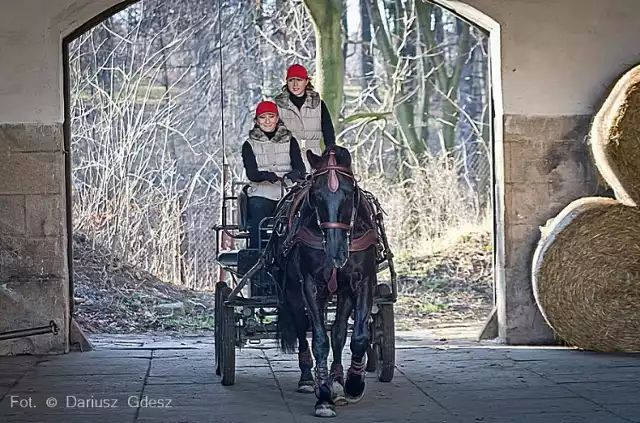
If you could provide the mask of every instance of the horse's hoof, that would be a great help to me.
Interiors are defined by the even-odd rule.
[[[333,381],[332,390],[332,399],[334,403],[338,406],[344,406],[348,404],[348,402],[345,396],[345,394],[343,386],[337,381]]]
[[[315,416],[318,417],[335,417],[336,415],[335,407],[329,404],[320,404],[315,407]]]
[[[299,382],[297,392],[302,393],[308,394],[316,392],[315,391],[315,385],[313,380],[309,380],[311,381],[301,381]]]
[[[351,376],[347,377],[344,391],[346,400],[348,404],[353,404],[357,403],[362,400],[365,394],[366,388],[365,377],[364,375],[358,376]]]
[[[347,404],[355,404],[361,401],[365,395],[366,388],[365,390],[364,388],[360,394],[356,396],[352,396],[346,395],[345,398]]]

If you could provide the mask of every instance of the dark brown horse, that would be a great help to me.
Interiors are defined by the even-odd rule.
[[[313,169],[311,177],[280,204],[279,217],[280,225],[271,241],[269,259],[274,276],[281,283],[282,293],[278,317],[278,335],[281,347],[285,352],[294,353],[297,339],[301,375],[298,391],[316,393],[315,415],[322,417],[336,416],[335,406],[358,401],[363,397],[365,389],[365,355],[370,344],[369,321],[377,282],[376,251],[378,235],[371,207],[356,181],[351,168],[351,157],[347,149],[337,146],[329,146],[320,157],[307,150],[307,158]],[[333,350],[333,361],[329,371],[327,362],[330,346],[325,323],[325,312],[328,300],[337,293],[337,307],[335,321],[331,329],[331,346]],[[350,347],[352,354],[351,361],[345,379],[341,356],[346,341],[349,317],[353,314],[354,318]],[[312,332],[312,359],[305,334],[310,324]],[[311,371],[315,357],[315,382]]]

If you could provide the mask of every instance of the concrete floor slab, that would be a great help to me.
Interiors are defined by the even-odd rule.
[[[607,411],[615,415],[620,418],[625,419],[626,422],[635,423],[640,423],[640,413],[638,403],[637,401],[635,404],[619,405],[607,405],[603,406]]]
[[[565,383],[560,386],[595,403],[602,405],[632,405],[640,403],[640,381],[636,381],[604,383],[600,382],[591,382]]]
[[[210,338],[184,337],[179,339],[163,336],[137,336],[99,337],[95,351],[48,357],[0,357],[0,421],[8,423],[48,422],[185,423],[308,423],[319,421],[313,414],[315,395],[296,393],[299,374],[296,354],[282,354],[268,340],[256,348],[237,350],[237,372],[235,385],[224,388],[215,372],[214,346]],[[519,348],[457,340],[449,344],[405,334],[396,353],[397,369],[392,383],[380,383],[374,374],[367,374],[367,394],[360,403],[338,408],[338,419],[358,423],[414,422],[419,423],[621,423],[640,422],[640,387],[637,383],[640,373],[640,356],[595,354],[560,348]],[[351,358],[347,345],[342,358],[346,368]],[[47,403],[53,396],[57,404]]]

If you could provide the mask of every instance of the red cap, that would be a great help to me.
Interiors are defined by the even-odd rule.
[[[303,79],[304,80],[308,79],[308,74],[306,70],[303,66],[298,64],[294,64],[288,68],[286,79],[295,78]]]
[[[277,107],[275,103],[271,101],[262,101],[257,105],[255,116],[257,117],[265,113],[273,113],[277,115],[278,115],[278,111]]]

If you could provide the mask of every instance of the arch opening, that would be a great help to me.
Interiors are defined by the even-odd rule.
[[[499,276],[504,258],[504,244],[503,193],[503,165],[501,140],[502,136],[502,102],[501,98],[500,73],[500,29],[497,23],[480,12],[461,2],[441,0],[434,0],[429,3],[441,9],[445,14],[449,12],[454,14],[457,19],[461,18],[472,23],[476,29],[479,37],[482,33],[486,38],[485,42],[490,54],[487,58],[485,78],[487,83],[485,87],[488,104],[483,105],[489,114],[489,118],[482,117],[483,122],[488,122],[488,134],[483,134],[480,129],[480,136],[484,141],[489,143],[489,153],[484,160],[488,160],[488,172],[483,176],[488,179],[484,200],[472,199],[477,203],[484,201],[485,205],[489,205],[488,210],[492,236],[491,249],[493,255],[491,261],[493,280],[494,289],[492,293],[491,306],[500,305],[501,287],[503,276]],[[282,45],[264,37],[264,28],[258,26],[255,34],[257,46],[255,50],[269,58],[266,64],[262,63],[262,70],[259,83],[252,84],[251,79],[247,77],[243,81],[244,85],[250,93],[250,100],[245,99],[239,100],[244,96],[240,93],[239,84],[235,93],[231,88],[232,83],[224,81],[226,103],[224,107],[232,109],[229,114],[237,118],[233,123],[229,123],[225,128],[228,139],[240,139],[246,131],[249,120],[247,117],[247,110],[263,96],[272,96],[280,87],[282,67],[294,61],[301,61],[310,69],[315,67],[315,57],[311,54],[315,47],[312,21],[308,17],[302,26],[307,38],[297,40],[286,39]],[[350,74],[348,65],[357,66],[353,60],[349,61],[355,53],[349,50],[349,46],[358,44],[347,38],[345,53],[345,60],[347,67],[347,74],[341,107],[340,118],[335,119],[336,126],[340,126],[341,135],[353,148],[354,153],[360,158],[364,157],[372,151],[373,147],[365,148],[357,147],[366,137],[384,139],[376,145],[375,150],[382,151],[378,156],[383,156],[385,152],[393,150],[399,139],[403,142],[407,142],[406,133],[400,128],[398,132],[389,133],[389,127],[381,125],[363,136],[356,133],[362,127],[359,126],[355,129],[349,129],[349,117],[364,111],[371,113],[371,104],[379,104],[384,95],[377,98],[369,93],[363,96],[362,92],[366,90],[379,91],[385,84],[378,82],[372,82],[372,78],[367,79],[362,74],[358,76],[356,71]],[[126,12],[129,8],[138,7],[142,4],[148,5],[154,3],[145,0],[144,2],[132,1],[120,2],[105,12],[70,32],[65,38],[63,44],[64,66],[65,123],[65,139],[67,150],[78,151],[77,146],[74,150],[74,132],[73,121],[78,115],[74,110],[74,102],[72,94],[74,87],[73,71],[70,67],[73,57],[75,45],[88,31],[93,30],[105,20]],[[387,184],[389,176],[379,176],[384,174],[385,167],[396,165],[404,172],[409,172],[410,166],[397,165],[405,161],[405,157],[398,156],[390,160],[376,169],[376,163],[377,157],[361,168],[369,174],[375,173],[372,169],[376,170],[375,178],[381,178],[382,184],[379,188]],[[293,21],[301,21],[301,14],[293,16],[280,11],[267,9],[262,17],[265,26],[271,28],[277,28],[276,17]],[[174,281],[179,279],[183,284],[188,279],[201,281],[204,279],[196,276],[197,272],[191,276],[187,275],[188,271],[184,269],[184,260],[182,265],[178,265],[168,273],[173,274]],[[68,194],[78,190],[74,182],[74,164],[70,159],[67,163],[67,182]],[[181,245],[192,241],[184,241],[184,237],[193,234],[194,229],[192,225],[191,232],[183,232],[177,237],[181,240],[176,242],[176,251],[166,256],[178,256],[187,254]],[[83,220],[74,215],[74,203],[69,195],[67,211],[69,215],[69,222],[76,222]],[[223,50],[223,58],[227,59],[224,63],[232,63],[238,67],[238,60],[233,60],[229,45],[224,45]],[[73,257],[71,246],[74,238],[73,228],[71,224],[68,230],[70,247],[69,254],[69,269],[73,269]],[[238,167],[239,149],[235,145],[228,152],[231,162]],[[242,78],[242,72],[233,74],[232,65],[228,65],[223,68],[223,75],[219,78],[225,78],[225,75],[232,75],[236,78]],[[201,149],[200,154],[211,156],[216,150],[214,142]],[[176,153],[173,161],[180,161],[187,155],[192,153],[186,153],[187,150],[193,150],[193,145],[183,146],[184,154]],[[218,204],[217,200],[204,207],[207,211],[206,219],[216,216],[213,204]],[[446,132],[446,123],[433,131],[435,139],[442,138],[442,134]],[[218,99],[215,94],[209,94],[216,99],[209,98],[209,110],[219,106]],[[98,208],[90,212],[85,210],[85,221],[90,221],[87,217],[104,212]],[[179,67],[189,65],[186,61],[179,62],[177,58],[172,58],[172,66]],[[408,224],[404,226],[399,225],[398,233],[409,232],[411,226]],[[442,168],[432,168],[430,174],[428,169],[421,169],[422,175],[434,174],[433,170],[444,169]],[[374,58],[374,66],[384,65],[384,59]],[[435,232],[424,231],[422,236],[436,238]],[[195,249],[201,253],[212,247],[200,246]],[[358,110],[357,103],[369,105],[367,109]],[[220,165],[211,158],[207,163],[214,167]],[[209,270],[211,281],[215,280],[215,270]],[[429,307],[440,307],[436,304],[432,304],[425,309],[427,314],[431,311]],[[197,168],[192,172],[197,172],[203,168],[203,163],[199,163]],[[385,15],[383,10],[381,17],[389,22],[389,17]],[[295,48],[299,48],[303,53],[291,53]],[[159,274],[157,265],[150,273]],[[458,207],[453,202],[449,202],[447,207]],[[398,123],[398,115],[392,113],[393,119]],[[213,172],[210,177],[214,179],[220,175]],[[70,299],[74,298],[73,292],[74,288],[72,283]],[[366,66],[366,57],[361,60],[362,66]],[[223,31],[230,29],[231,25],[223,26]],[[378,108],[374,113],[384,112],[383,108]],[[474,212],[480,214],[482,207],[478,207]],[[211,69],[217,68],[217,63],[213,62]],[[383,74],[393,75],[383,68]],[[165,89],[170,86],[171,82],[165,82]],[[177,226],[190,225],[184,221]],[[457,110],[462,114],[467,113],[461,108]],[[470,192],[479,188],[467,187]],[[190,172],[173,170],[179,174]],[[464,178],[470,175],[464,175],[460,178],[464,184]],[[391,31],[390,39],[397,35]],[[210,133],[220,132],[209,128]],[[215,49],[215,40],[211,39],[211,42]],[[278,72],[269,71],[269,69],[278,69]],[[90,126],[85,125],[85,129],[89,130]],[[207,231],[198,231],[205,235]],[[400,80],[395,74],[396,82]],[[479,196],[478,191],[472,195]],[[237,104],[229,105],[236,100]],[[166,258],[158,261],[166,262]],[[281,52],[279,56],[273,53]],[[395,80],[392,75],[389,80]],[[460,22],[453,25],[460,26]],[[75,98],[82,98],[80,94]],[[104,116],[102,120],[109,120]],[[273,1],[274,8],[277,2]],[[407,40],[411,37],[404,36]],[[375,44],[375,39],[370,41]],[[433,88],[438,88],[436,83]],[[451,175],[456,175],[455,170]],[[447,184],[443,179],[442,184]],[[209,73],[215,73],[214,69]],[[193,118],[191,122],[197,122]],[[409,163],[415,168],[415,164]],[[401,204],[398,210],[402,210]],[[76,214],[78,208],[76,203]],[[397,244],[402,242],[396,240]],[[168,106],[167,111],[172,107]],[[433,147],[436,153],[437,148]],[[397,174],[391,177],[396,178]],[[407,62],[412,62],[408,58]],[[207,133],[203,128],[203,133]],[[184,186],[188,186],[187,181]],[[175,209],[180,209],[180,205]],[[183,215],[182,211],[178,215]]]

